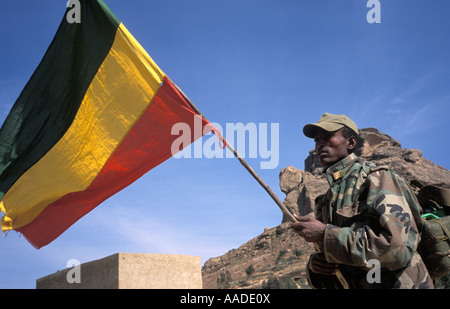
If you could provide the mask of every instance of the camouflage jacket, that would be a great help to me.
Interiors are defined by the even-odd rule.
[[[417,200],[404,179],[386,167],[376,167],[372,162],[361,162],[356,155],[352,154],[324,171],[330,186],[326,194],[316,199],[316,218],[327,225],[324,235],[324,239],[320,246],[328,262],[340,264],[340,269],[349,284],[350,288],[433,288],[433,284],[426,268],[420,256],[417,252],[417,247],[420,240],[420,233],[423,222],[420,216],[421,209]],[[338,288],[335,278],[330,282],[324,279],[331,276],[321,276],[308,271],[308,278],[312,286],[318,288]],[[377,277],[375,273],[374,264],[380,270]]]

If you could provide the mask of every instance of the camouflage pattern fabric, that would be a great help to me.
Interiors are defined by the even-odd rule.
[[[433,288],[433,283],[423,262],[417,251],[417,247],[420,241],[420,233],[423,223],[420,216],[421,210],[420,206],[405,180],[393,171],[384,166],[376,167],[372,162],[361,162],[356,155],[352,154],[325,170],[325,174],[330,185],[328,192],[316,200],[316,218],[327,225],[324,236],[324,241],[320,244],[328,262],[340,264],[340,270],[352,288]],[[337,287],[336,280],[326,283],[325,276],[320,276],[309,271],[308,276],[311,285],[318,288]],[[380,267],[380,278],[379,282],[370,283],[367,279],[368,272],[373,268],[372,259],[378,260]]]

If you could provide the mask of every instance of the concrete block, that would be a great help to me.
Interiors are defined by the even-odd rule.
[[[157,254],[117,253],[110,256],[97,260],[87,262],[73,268],[69,268],[41,278],[37,279],[36,284],[37,289],[202,289],[201,261],[200,257],[184,255]],[[68,283],[73,281],[79,277],[79,282]]]

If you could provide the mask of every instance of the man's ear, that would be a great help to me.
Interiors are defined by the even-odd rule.
[[[355,136],[351,136],[348,138],[348,142],[347,149],[349,150],[353,150],[355,149],[357,144],[357,140]]]

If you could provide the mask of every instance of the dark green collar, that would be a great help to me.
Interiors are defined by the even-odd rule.
[[[355,154],[352,153],[340,161],[331,166],[324,170],[324,172],[328,181],[331,187],[334,183],[339,180],[346,175],[348,171],[353,164],[358,158]]]

